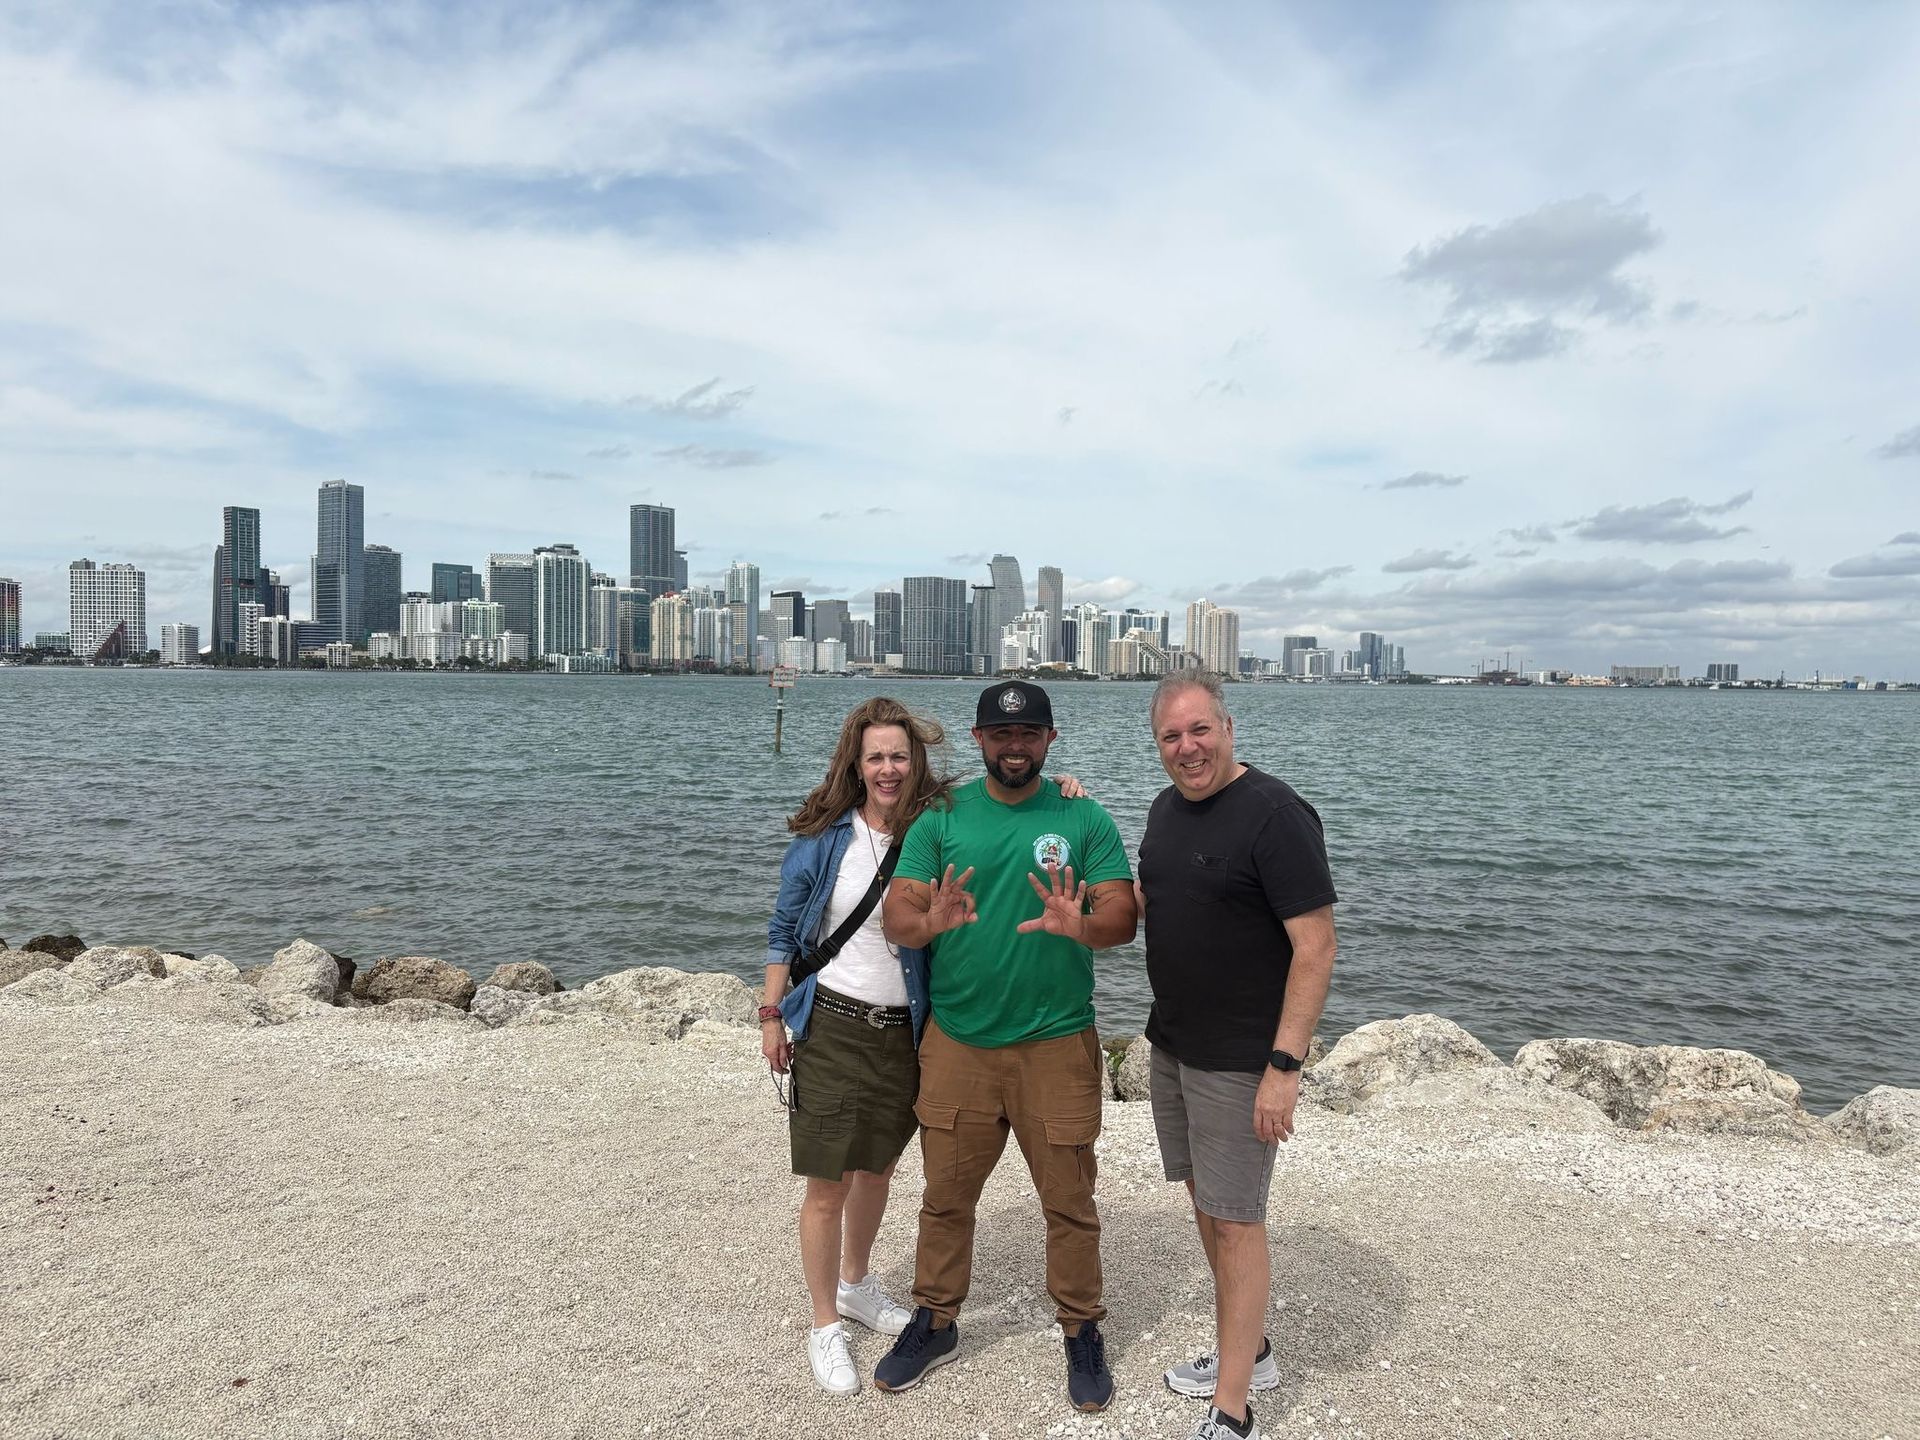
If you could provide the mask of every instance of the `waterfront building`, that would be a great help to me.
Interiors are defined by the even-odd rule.
[[[1358,639],[1355,671],[1372,679],[1383,679],[1386,673],[1383,637],[1376,632],[1359,632]]]
[[[553,673],[584,673],[605,674],[614,672],[615,664],[611,657],[588,653],[576,655],[555,654],[546,657],[546,668]]]
[[[846,647],[844,642],[837,639],[828,638],[815,642],[813,667],[816,673],[833,674],[845,673],[847,665]]]
[[[776,647],[776,664],[790,667],[801,673],[811,673],[816,657],[815,644],[803,635],[787,636],[778,641]]]
[[[692,610],[687,597],[676,592],[670,592],[653,600],[650,606],[650,660],[657,665],[685,666],[694,660]]]
[[[709,605],[690,607],[693,632],[693,656],[694,660],[711,662],[716,668],[728,668],[736,662],[736,649],[733,630],[734,612],[729,606]]]
[[[386,661],[400,658],[400,643],[398,637],[392,633],[376,631],[369,635],[367,649],[368,656],[375,661]]]
[[[1064,659],[1060,652],[1060,623],[1063,617],[1064,601],[1064,578],[1060,569],[1052,566],[1041,566],[1037,573],[1035,608],[1045,613],[1049,620],[1049,652],[1044,658],[1050,662]]]
[[[431,567],[430,596],[436,602],[462,602],[483,597],[483,579],[470,565],[441,562],[434,562]]]
[[[767,631],[776,641],[790,637],[806,635],[806,604],[803,592],[796,590],[773,591],[770,598],[771,630]]]
[[[256,657],[261,655],[259,630],[260,622],[265,613],[265,607],[257,602],[247,602],[238,606],[235,619],[238,630],[236,653]]]
[[[632,588],[646,591],[651,600],[678,591],[675,539],[675,511],[671,507],[641,503],[630,505],[630,552],[629,583]]]
[[[322,483],[318,495],[317,545],[312,559],[313,621],[327,631],[329,640],[341,640],[353,644],[363,641],[367,631],[363,624],[365,589],[364,554],[364,487],[341,480]]]
[[[1303,673],[1297,664],[1294,657],[1298,654],[1318,648],[1317,637],[1309,635],[1285,635],[1282,642],[1281,667],[1283,673],[1292,676],[1297,676]]]
[[[495,642],[495,659],[493,663],[503,665],[512,662],[526,663],[529,658],[528,637],[523,633],[508,630],[502,633]]]
[[[297,622],[288,617],[265,614],[263,606],[258,608],[263,612],[253,618],[251,634],[252,654],[280,665],[296,664],[299,655]]]
[[[459,630],[462,637],[492,642],[506,630],[504,606],[496,602],[473,598],[459,602],[460,623]]]
[[[1709,683],[1730,684],[1737,684],[1739,680],[1739,667],[1737,663],[1720,662],[1707,665],[1706,678]]]
[[[685,591],[688,587],[689,579],[687,551],[683,550],[674,550],[673,571],[674,585],[677,590]]]
[[[873,629],[871,621],[863,617],[849,620],[847,647],[849,661],[861,663],[872,663],[875,658],[872,641]]]
[[[1022,570],[1018,559],[1010,555],[996,554],[991,559],[989,568],[994,597],[993,635],[997,636],[1009,624],[1013,623],[1028,607]]]
[[[535,580],[534,557],[531,553],[491,553],[488,558],[486,576],[486,599],[503,606],[506,630],[525,636],[532,636],[535,622]]]
[[[32,648],[44,654],[72,654],[71,632],[35,632]]]
[[[1109,641],[1106,668],[1106,673],[1121,678],[1147,677],[1154,678],[1164,675],[1175,666],[1174,657],[1158,643],[1157,631],[1144,627],[1133,627],[1120,638]]]
[[[736,662],[756,669],[757,643],[760,633],[760,571],[757,564],[736,560],[729,568],[726,584],[726,602],[734,614],[733,635],[736,652]]]
[[[399,624],[399,611],[402,592],[402,554],[382,545],[366,545],[363,550],[363,625],[369,633],[374,630],[392,632]]]
[[[188,623],[166,623],[161,628],[161,665],[166,666],[183,666],[199,662],[199,626]]]
[[[330,669],[348,669],[352,663],[354,646],[346,641],[331,641],[326,644],[323,651],[326,667]]]
[[[587,599],[587,617],[586,652],[612,658],[618,655],[619,588],[610,577],[595,571]]]
[[[909,672],[940,674],[966,674],[972,671],[967,648],[967,581],[934,576],[911,576],[904,578],[902,594],[902,667]]]
[[[650,657],[651,617],[651,598],[645,590],[627,587],[616,590],[617,608],[616,656],[622,668],[631,670],[644,667]]]
[[[1094,675],[1103,675],[1111,673],[1107,668],[1110,644],[1115,637],[1115,617],[1097,604],[1088,602],[1074,606],[1071,615],[1075,633],[1075,664],[1081,672]]]
[[[1209,672],[1231,676],[1238,674],[1239,648],[1239,617],[1237,612],[1201,599],[1188,604],[1184,648],[1198,656],[1199,667]]]
[[[250,603],[268,604],[268,597],[262,593],[266,581],[261,562],[261,531],[260,510],[250,507],[228,506],[222,509],[222,539],[215,551],[211,624],[211,650],[217,655],[230,655],[244,651],[238,620],[239,606]]]
[[[581,654],[587,649],[588,597],[590,586],[590,565],[574,546],[567,543],[535,548],[535,591],[534,652],[543,656]]]
[[[1132,629],[1146,629],[1153,633],[1156,643],[1164,650],[1171,651],[1170,628],[1170,613],[1165,611],[1147,611],[1132,606],[1116,614],[1113,627],[1115,638],[1121,638]]]
[[[0,577],[0,653],[13,654],[21,649],[21,585],[16,579]]]
[[[73,654],[90,662],[139,658],[147,652],[145,574],[134,565],[113,563],[98,565],[84,557],[69,566],[70,606],[70,643]]]
[[[1072,615],[1061,615],[1059,623],[1059,629],[1057,642],[1058,660],[1072,668],[1079,668],[1078,619]]]
[[[847,629],[850,618],[848,601],[839,599],[819,600],[811,607],[812,619],[811,638],[817,642],[824,640],[837,640],[844,644],[847,640]]]
[[[1613,683],[1623,685],[1651,685],[1676,684],[1680,682],[1680,674],[1678,665],[1655,665],[1649,666],[1615,665],[1610,668],[1610,677]]]
[[[998,659],[999,669],[1030,669],[1049,662],[1048,656],[1056,649],[1051,618],[1044,609],[1025,610],[1003,629]]]
[[[885,655],[902,652],[902,598],[899,591],[876,589],[873,596],[873,655],[876,660],[884,660]]]
[[[972,584],[967,614],[967,673],[989,673],[997,664],[997,640],[1000,630],[997,620],[997,602],[993,585]]]

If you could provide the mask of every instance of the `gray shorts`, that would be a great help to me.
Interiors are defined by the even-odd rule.
[[[1277,1144],[1261,1142],[1253,1129],[1254,1099],[1262,1077],[1258,1074],[1202,1070],[1186,1066],[1156,1047],[1152,1052],[1151,1105],[1166,1178],[1171,1181],[1192,1181],[1197,1209],[1217,1219],[1253,1223],[1264,1221]]]

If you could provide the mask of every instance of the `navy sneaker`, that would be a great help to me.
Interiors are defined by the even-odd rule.
[[[1068,1364],[1068,1383],[1070,1399],[1077,1409],[1088,1412],[1104,1411],[1113,1397],[1113,1380],[1105,1359],[1103,1338],[1096,1323],[1088,1321],[1082,1324],[1079,1334],[1065,1337],[1065,1346]]]
[[[922,1305],[915,1309],[911,1320],[898,1337],[890,1351],[876,1366],[873,1382],[876,1389],[891,1392],[903,1391],[917,1385],[928,1372],[954,1359],[958,1348],[958,1324],[950,1324],[943,1329],[934,1329],[932,1311]]]

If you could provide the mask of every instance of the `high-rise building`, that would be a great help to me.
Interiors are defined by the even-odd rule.
[[[584,654],[587,648],[588,601],[591,579],[591,566],[572,544],[558,544],[534,549],[535,583],[534,651],[537,656]]]
[[[1384,678],[1386,673],[1383,636],[1375,632],[1359,632],[1357,649],[1358,659],[1357,672],[1375,680]]]
[[[434,562],[431,567],[430,596],[437,603],[456,602],[483,598],[483,579],[470,565],[441,562]]]
[[[493,553],[488,556],[486,576],[486,599],[502,606],[505,619],[504,632],[526,637],[530,645],[534,632],[536,603],[534,556],[530,553]]]
[[[998,667],[998,650],[997,603],[994,586],[975,584],[970,587],[970,596],[967,611],[967,651],[969,659],[968,673],[990,673]]]
[[[1046,613],[1050,622],[1049,634],[1051,650],[1045,659],[1055,661],[1065,658],[1060,652],[1060,623],[1063,617],[1064,599],[1064,582],[1061,570],[1051,566],[1041,566],[1037,575],[1036,608]]]
[[[1217,674],[1236,676],[1239,668],[1239,615],[1202,598],[1187,606],[1185,648],[1198,657],[1200,668]]]
[[[366,545],[363,554],[364,585],[363,604],[363,622],[368,635],[377,631],[391,633],[398,627],[400,602],[402,591],[402,555],[388,547],[380,545]]]
[[[1727,662],[1709,663],[1705,677],[1709,683],[1737,684],[1739,680],[1739,667],[1737,663]],[[7,582],[0,581],[0,587]]]
[[[886,655],[902,653],[902,599],[900,591],[876,590],[873,596],[873,624],[872,659],[878,663],[885,663]]]
[[[1131,629],[1144,629],[1153,632],[1157,644],[1163,650],[1171,651],[1170,630],[1170,617],[1168,612],[1143,610],[1136,607],[1128,607],[1115,617],[1114,628],[1115,638],[1123,638]]]
[[[675,511],[671,507],[643,503],[630,505],[630,567],[629,582],[632,588],[646,590],[650,598],[657,598],[680,589],[676,568],[675,529]]]
[[[241,648],[238,633],[238,606],[250,603],[267,603],[267,598],[260,593],[262,577],[260,512],[257,508],[229,506],[222,509],[222,540],[215,553],[211,647],[215,655],[231,655]]]
[[[776,640],[797,636],[806,637],[806,604],[803,592],[796,590],[773,591],[770,600],[773,623],[772,637]]]
[[[710,605],[692,607],[693,657],[696,661],[705,661],[724,670],[734,664],[737,657],[733,630],[734,612],[730,606]]]
[[[693,660],[693,609],[687,597],[677,592],[670,592],[650,602],[650,660],[657,665],[684,666]]]
[[[138,658],[147,652],[145,574],[130,563],[98,565],[84,558],[70,564],[70,651],[76,656],[87,661]]]
[[[871,621],[865,618],[853,618],[848,623],[847,655],[849,660],[861,663],[873,663],[876,659],[872,648],[873,630]]]
[[[914,672],[940,674],[965,674],[971,671],[967,649],[967,581],[934,576],[908,576],[903,583],[902,621],[904,669]]]
[[[291,587],[282,581],[279,572],[265,568],[261,573],[258,598],[266,614],[271,617],[291,618]]]
[[[677,549],[674,553],[673,569],[674,585],[675,589],[683,591],[689,588],[689,577],[687,551]]]
[[[166,666],[181,666],[195,664],[199,659],[199,626],[186,623],[168,623],[162,625],[161,638],[161,665]]]
[[[317,542],[312,562],[313,590],[313,620],[334,640],[363,645],[367,631],[364,625],[364,487],[341,480],[323,483],[319,488]]]
[[[20,623],[21,601],[21,588],[18,580],[0,577],[0,653],[15,653],[22,648]]]
[[[652,599],[644,589],[624,587],[617,590],[617,606],[616,659],[623,669],[642,669],[650,660],[651,610]]]
[[[733,631],[736,651],[735,663],[751,668],[756,664],[760,611],[760,573],[758,565],[737,560],[729,568],[726,585],[726,599],[728,606],[734,613]]]
[[[1304,671],[1294,659],[1295,654],[1315,650],[1318,646],[1317,637],[1309,635],[1285,635],[1282,644],[1281,664],[1283,673],[1292,676],[1304,675]]]
[[[1079,668],[1080,657],[1078,639],[1079,625],[1077,617],[1068,613],[1060,618],[1057,646],[1058,650],[1058,660],[1071,667]]]
[[[844,645],[847,640],[847,629],[849,618],[848,602],[843,599],[818,600],[810,609],[812,618],[810,637],[817,643],[824,640],[837,640]]]
[[[1107,673],[1110,643],[1115,637],[1112,616],[1096,603],[1082,603],[1072,607],[1070,617],[1063,617],[1063,626],[1070,618],[1074,629],[1074,662],[1077,669],[1084,673],[1099,675]]]
[[[588,599],[587,651],[616,660],[619,654],[619,587],[608,577],[595,572]]]
[[[828,638],[817,641],[814,646],[814,672],[826,674],[845,673],[847,660],[846,645],[838,639]]]

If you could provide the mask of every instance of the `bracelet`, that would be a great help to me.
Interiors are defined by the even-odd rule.
[[[779,1006],[762,1004],[758,1010],[758,1019],[763,1024],[771,1021],[784,1020],[783,1014]]]

